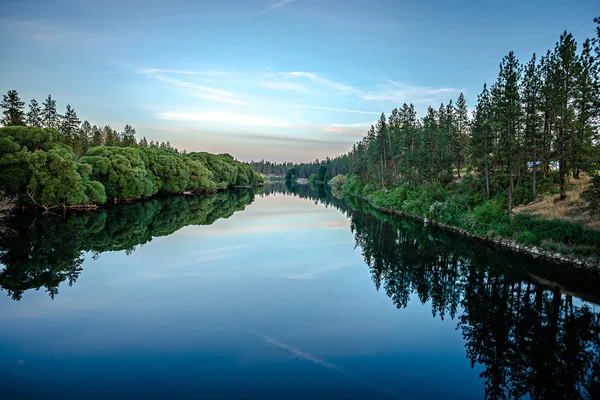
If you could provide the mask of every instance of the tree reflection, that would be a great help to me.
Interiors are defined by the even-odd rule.
[[[355,198],[339,199],[322,186],[267,185],[256,196],[267,196],[275,194],[305,198],[326,207],[336,207],[351,220],[351,228],[377,289],[385,291],[397,308],[406,308],[413,298],[430,305],[433,317],[454,320],[464,339],[467,357],[473,366],[481,365],[486,399],[528,398],[539,399],[600,398],[600,314],[592,303],[600,304],[600,278],[581,271],[560,267],[451,234],[409,218],[393,218],[370,208]],[[168,235],[187,225],[208,225],[221,218],[227,218],[253,201],[255,194],[251,189],[194,197],[181,196],[112,207],[91,215],[53,216],[38,218],[35,222],[23,220],[15,228],[20,234],[0,242],[0,261],[5,267],[0,274],[0,286],[18,301],[26,290],[44,288],[53,298],[62,282],[74,283],[79,276],[86,251],[97,256],[106,251],[131,251],[155,237]]]
[[[20,300],[26,290],[44,288],[53,299],[58,292],[59,285],[66,280],[71,286],[77,279],[82,269],[85,253],[90,252],[96,259],[105,251],[125,251],[130,254],[140,245],[150,242],[154,237],[167,236],[188,225],[209,225],[222,218],[228,218],[235,212],[243,209],[253,201],[255,195],[253,191],[241,189],[202,196],[180,196],[157,199],[106,208],[96,213],[84,215],[79,214],[66,216],[48,215],[41,216],[35,219],[21,218],[14,220],[11,225],[18,233],[0,241],[0,263],[5,267],[0,272],[0,288],[7,291],[14,300]]]
[[[573,297],[571,288],[578,288],[577,296],[598,302],[598,279],[581,272],[568,270],[451,235],[443,231],[423,226],[422,222],[410,219],[394,219],[371,210],[364,212],[363,205],[349,198],[349,213],[356,242],[361,248],[377,289],[382,288],[398,308],[407,307],[412,296],[431,305],[433,316],[456,319],[464,337],[467,356],[473,365],[482,364],[486,399],[520,398],[545,399],[600,398],[600,316],[594,306]]]

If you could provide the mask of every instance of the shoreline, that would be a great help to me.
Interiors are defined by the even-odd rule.
[[[463,229],[448,225],[417,215],[412,215],[399,211],[375,205],[367,198],[353,193],[345,192],[345,194],[359,199],[365,202],[374,209],[391,215],[412,218],[423,221],[425,225],[431,225],[459,234],[463,236],[493,245],[509,249],[522,254],[526,254],[536,259],[542,259],[566,266],[575,267],[581,269],[585,269],[595,273],[600,273],[600,260],[596,260],[576,257],[556,252],[547,251],[535,246],[529,246],[519,243],[514,240],[497,236],[480,236]]]

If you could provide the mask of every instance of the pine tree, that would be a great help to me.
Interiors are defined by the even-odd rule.
[[[600,161],[595,154],[594,142],[597,126],[595,122],[600,116],[600,81],[599,77],[600,59],[596,60],[593,54],[592,43],[589,39],[584,42],[577,66],[574,96],[574,108],[576,115],[572,137],[572,149],[574,153],[573,164],[573,176],[579,180],[581,170],[594,172],[598,169]]]
[[[524,112],[524,133],[526,156],[526,162],[531,158],[532,172],[532,200],[535,200],[537,195],[536,190],[536,181],[538,158],[538,147],[540,140],[541,133],[540,94],[542,87],[540,76],[540,68],[536,62],[535,52],[525,68],[522,87],[522,93]]]
[[[457,167],[458,178],[460,178],[460,171],[466,159],[469,139],[469,121],[466,101],[462,92],[461,92],[457,100],[455,111],[455,127],[456,131],[455,156],[455,160]]]
[[[46,128],[58,128],[59,117],[57,113],[56,101],[52,99],[50,94],[43,104],[42,119],[43,126]]]
[[[73,145],[73,148],[78,157],[79,158],[86,154],[87,150],[90,148],[92,141],[92,127],[86,119],[77,130],[76,138]]]
[[[9,90],[3,97],[0,107],[3,109],[3,117],[0,122],[5,126],[25,126],[24,102],[21,101],[16,90]]]
[[[27,125],[32,127],[36,127],[38,128],[42,127],[42,118],[41,109],[38,103],[35,99],[31,99],[29,106],[29,111],[27,114]]]
[[[494,94],[494,102],[496,106],[495,118],[500,129],[499,148],[499,157],[507,175],[508,185],[507,190],[508,214],[512,214],[513,183],[515,174],[520,166],[521,159],[520,155],[518,137],[521,120],[521,102],[519,90],[519,85],[521,78],[521,66],[519,62],[512,51],[504,57],[500,66],[500,71]]]
[[[104,145],[112,147],[113,146],[119,146],[119,142],[117,134],[117,132],[113,130],[110,126],[106,125],[103,129],[102,135],[104,140]]]
[[[139,141],[138,146],[142,148],[148,148],[149,146],[148,142],[146,138],[147,137],[144,137]]]
[[[492,170],[495,148],[494,130],[492,126],[492,107],[490,94],[485,83],[482,92],[478,97],[478,101],[474,115],[473,127],[470,145],[471,160],[472,164],[480,174],[485,175],[485,189],[486,197],[490,198],[490,174]]]
[[[136,139],[135,138],[136,133],[135,129],[128,124],[124,127],[124,131],[121,134],[121,142],[122,146],[131,147],[135,147],[137,143]]]
[[[102,146],[104,143],[104,139],[102,130],[95,125],[91,128],[91,134],[90,132],[91,140],[91,146],[93,147]]]
[[[65,136],[68,143],[71,144],[76,140],[77,130],[81,122],[80,121],[74,109],[69,105],[67,105],[65,114],[62,118],[61,124],[60,128]]]
[[[567,180],[569,173],[569,166],[573,164],[575,149],[572,149],[574,128],[575,112],[572,101],[576,85],[577,65],[577,54],[576,56],[577,45],[572,35],[565,31],[561,36],[559,41],[556,45],[553,67],[551,78],[553,81],[553,95],[554,105],[556,109],[556,133],[554,149],[559,163],[559,183],[560,199],[566,199]]]

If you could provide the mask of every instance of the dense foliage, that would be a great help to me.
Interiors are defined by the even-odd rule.
[[[13,125],[0,128],[0,191],[21,196],[21,201],[30,201],[44,207],[88,205],[145,198],[158,194],[193,192],[209,192],[234,186],[253,186],[262,182],[262,178],[247,164],[238,161],[228,154],[217,155],[206,153],[180,153],[168,143],[159,146],[152,141],[149,145],[144,137],[138,144],[135,138],[135,130],[128,124],[120,136],[108,128],[101,130],[86,123],[80,124],[74,111],[69,105],[64,117],[57,116],[54,101],[49,97],[42,112],[34,101],[24,122],[23,113],[11,109],[23,107],[15,91],[9,91],[2,104],[5,109],[3,123]]]
[[[349,155],[350,170],[355,180],[361,180],[366,191],[408,186],[447,187],[455,179],[461,180],[461,174],[468,174],[472,181],[460,188],[474,187],[471,194],[478,198],[481,193],[488,199],[499,196],[505,199],[499,200],[511,215],[514,204],[535,199],[541,183],[554,178],[562,200],[566,197],[568,178],[572,176],[577,179],[583,171],[595,176],[600,165],[600,151],[598,123],[600,116],[600,37],[585,40],[579,51],[573,35],[564,32],[553,51],[549,51],[538,62],[535,53],[527,65],[521,65],[512,51],[502,59],[496,81],[489,89],[486,84],[478,98],[473,118],[469,119],[466,101],[461,93],[455,103],[442,104],[437,110],[430,106],[424,118],[418,119],[412,103],[393,110],[389,118],[382,114],[376,126],[372,126],[366,137],[355,145]],[[432,205],[420,203],[420,208]],[[441,196],[437,201],[445,201]]]

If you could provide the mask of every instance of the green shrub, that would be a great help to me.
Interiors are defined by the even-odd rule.
[[[526,245],[530,246],[537,245],[539,242],[538,238],[532,232],[528,231],[524,231],[515,235],[515,240]]]
[[[591,184],[587,190],[583,193],[583,197],[589,204],[589,208],[591,212],[596,214],[600,214],[600,175],[595,175],[591,180]]]

